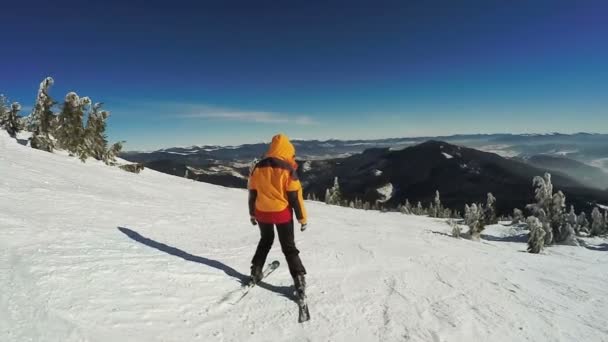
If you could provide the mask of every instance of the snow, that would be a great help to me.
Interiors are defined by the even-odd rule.
[[[377,189],[377,192],[382,196],[382,200],[378,200],[378,202],[382,203],[386,202],[391,199],[392,195],[393,197],[394,189],[392,183],[389,183]]]
[[[608,210],[608,205],[597,204],[597,205],[600,209],[607,210]]]
[[[304,161],[302,168],[303,172],[310,172],[308,171],[312,170],[312,165],[311,161],[306,161],[305,163]]]
[[[217,176],[222,175],[229,175],[238,178],[245,179],[246,177],[242,175],[242,174],[235,170],[230,167],[221,165],[215,165],[204,169],[189,167],[187,167],[190,171],[199,174],[213,175]]]
[[[381,176],[383,173],[383,171],[377,169],[376,168],[373,172],[375,176]]]
[[[453,157],[453,156],[447,153],[443,152],[442,151],[443,156],[447,159],[452,159]]]
[[[525,243],[520,242],[522,232],[499,226],[489,227],[480,243],[445,236],[451,228],[441,220],[391,213],[358,210],[308,202],[310,228],[304,234],[296,230],[296,241],[307,270],[311,322],[297,324],[297,307],[290,297],[292,283],[277,240],[267,260],[279,260],[283,263],[262,287],[255,288],[236,306],[222,300],[237,289],[249,271],[249,263],[259,236],[256,228],[248,223],[246,191],[215,186],[144,169],[138,176],[91,160],[83,164],[76,158],[29,149],[0,134],[0,341],[400,341],[605,341],[608,334],[608,256],[606,239],[589,240],[595,247],[553,246],[538,256],[524,253]]]

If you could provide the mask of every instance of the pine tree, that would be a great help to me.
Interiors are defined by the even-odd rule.
[[[578,223],[578,217],[575,212],[574,206],[572,205],[571,204],[570,209],[570,210],[566,217],[566,221],[574,230],[575,234],[579,235],[578,234],[580,229],[580,227]]]
[[[559,191],[553,195],[552,201],[551,216],[551,223],[553,231],[554,237],[554,242],[563,242],[567,240],[571,239],[570,233],[571,231],[570,229],[566,229],[566,217],[564,211],[565,206],[566,208],[566,198],[564,194],[560,191]]]
[[[69,152],[73,155],[79,153],[79,147],[83,144],[84,138],[84,129],[83,125],[84,107],[90,103],[90,99],[86,98],[80,99],[78,95],[74,92],[71,92],[66,95],[62,110],[58,117],[58,121],[57,128],[55,132],[55,138],[57,139],[59,146]]]
[[[403,210],[405,214],[412,214],[412,207],[408,199],[406,199],[403,209]]]
[[[544,245],[549,245],[553,240],[553,231],[551,227],[550,222],[543,208],[539,210],[536,216],[538,218],[542,225],[542,227],[545,232],[545,241]]]
[[[518,224],[524,222],[524,218],[523,213],[520,209],[516,208],[513,211],[513,215],[512,224]]]
[[[13,102],[9,108],[6,104],[6,98],[2,95],[0,98],[0,128],[4,128],[8,133],[10,137],[15,138],[17,133],[21,130],[21,126],[19,116],[19,111],[21,110],[21,106],[18,102]]]
[[[46,77],[40,84],[34,109],[27,122],[28,130],[32,132],[31,147],[34,148],[50,152],[54,149],[54,142],[50,135],[52,132],[54,124],[56,118],[52,111],[52,107],[57,103],[50,97],[49,93],[50,87],[53,85],[54,81],[51,77]]]
[[[124,142],[125,141],[120,141],[122,142],[117,142],[112,145],[109,149],[104,157],[103,161],[108,165],[114,165],[116,161],[116,159],[122,150]]]
[[[578,232],[579,236],[582,232],[583,233],[589,234],[589,222],[588,220],[585,212],[581,212],[579,215],[577,220],[579,229]]]
[[[604,232],[604,219],[601,213],[597,207],[595,207],[592,212],[591,217],[592,215],[592,222],[590,232],[590,236],[595,236],[602,235]]]
[[[6,97],[2,94],[0,94],[0,127],[4,127],[6,122],[7,122],[9,109],[8,105],[8,101]]]
[[[538,218],[533,216],[529,216],[526,223],[527,223],[530,233],[528,241],[528,247],[527,249],[529,253],[539,253],[543,250],[545,241],[545,235],[546,233],[544,229],[542,224]]]
[[[496,224],[499,222],[498,221],[496,213],[496,199],[491,192],[487,194],[487,198],[486,205],[484,211],[484,220],[486,224]]]
[[[468,214],[469,215],[465,215],[465,224],[469,226],[470,229],[468,234],[472,237],[470,238],[477,241],[480,239],[481,232],[484,230],[485,226],[483,221],[482,212],[479,206],[475,204],[473,204],[469,207]]]
[[[560,191],[553,193],[553,186],[551,182],[551,174],[545,173],[544,177],[534,177],[533,184],[535,187],[535,198],[538,203],[530,204],[527,207],[532,210],[535,216],[537,216],[545,228],[547,225],[551,228],[551,232],[546,231],[545,242],[545,246],[555,242],[563,242],[567,240],[572,240],[571,233],[574,230],[566,228],[566,219],[564,213],[566,198],[564,194]],[[544,213],[541,218],[541,209]]]
[[[416,207],[416,215],[420,215],[418,216],[424,215],[424,210],[422,205],[420,201],[418,201]]]
[[[432,210],[430,211],[430,215],[433,217],[442,217],[443,215],[443,208],[440,197],[440,193],[437,189],[436,191],[434,201],[434,206],[432,206]]]
[[[341,193],[339,184],[338,177],[334,177],[334,184],[332,188],[326,190],[325,201],[327,204],[336,205],[343,205],[342,202],[343,201]]]
[[[452,236],[456,238],[460,238],[461,236],[461,228],[453,219],[449,219],[448,221],[448,225],[452,228]]]
[[[83,144],[79,147],[79,153],[82,160],[83,160],[90,156],[98,160],[105,160],[108,150],[108,144],[107,137],[105,133],[106,127],[106,121],[109,116],[108,112],[101,109],[102,105],[101,103],[95,103],[92,107],[87,119],[87,123],[84,132]]]

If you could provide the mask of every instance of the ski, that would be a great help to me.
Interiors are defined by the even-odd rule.
[[[249,283],[245,285],[241,288],[242,292],[241,296],[231,303],[232,305],[236,304],[244,298],[249,292],[252,288],[256,286],[257,283],[250,281]],[[280,263],[279,261],[275,260],[267,266],[263,273],[261,281],[265,279],[271,274],[279,267]]]

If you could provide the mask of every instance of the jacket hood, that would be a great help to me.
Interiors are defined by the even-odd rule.
[[[274,136],[265,157],[271,157],[283,160],[295,164],[295,149],[287,136],[283,134],[279,134]]]

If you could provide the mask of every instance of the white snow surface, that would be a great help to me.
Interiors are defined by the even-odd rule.
[[[308,202],[310,228],[304,233],[296,231],[296,241],[308,273],[308,299],[312,320],[304,324],[297,324],[297,306],[290,298],[292,283],[277,240],[267,260],[280,260],[282,265],[262,286],[254,288],[241,302],[232,306],[225,301],[229,294],[240,291],[240,279],[245,279],[258,238],[258,229],[249,224],[246,192],[169,176],[147,169],[138,175],[92,161],[83,164],[77,159],[27,148],[0,134],[0,341],[457,341],[607,341],[608,331],[608,243],[595,238],[596,245],[587,247],[556,246],[539,255],[524,253],[526,244],[513,239],[511,230],[501,226],[489,227],[485,241],[475,242],[447,237],[450,227],[441,220],[399,214],[357,210]]]
[[[442,151],[443,156],[447,159],[452,159],[453,157],[453,156],[447,153],[443,152]]]

